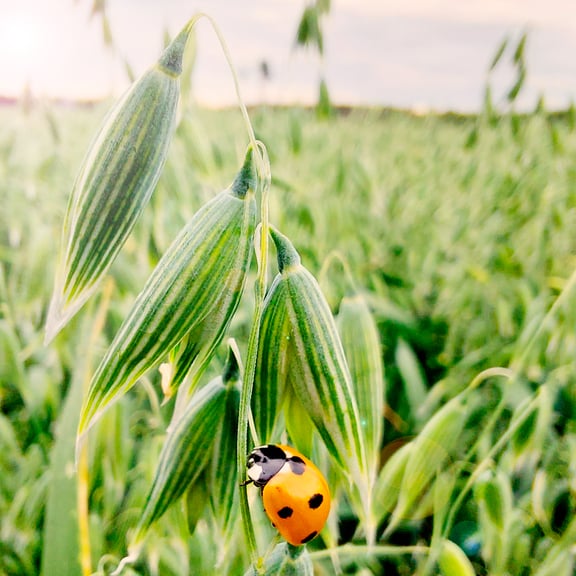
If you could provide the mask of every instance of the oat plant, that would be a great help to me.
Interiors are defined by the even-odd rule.
[[[166,437],[140,520],[129,532],[128,554],[113,573],[120,573],[143,556],[150,528],[186,495],[188,528],[192,534],[203,509],[196,495],[206,493],[211,504],[211,519],[224,541],[215,563],[222,568],[231,562],[232,543],[239,547],[240,537],[232,527],[241,522],[247,550],[246,559],[257,573],[273,570],[269,566],[278,562],[297,573],[309,573],[312,565],[307,552],[281,547],[268,560],[262,560],[262,522],[254,523],[246,487],[240,488],[249,448],[256,443],[284,439],[294,423],[279,418],[287,396],[292,396],[312,424],[309,433],[337,471],[344,492],[368,528],[368,544],[375,545],[371,485],[375,478],[375,452],[378,439],[371,437],[372,425],[378,428],[372,415],[369,429],[370,463],[351,374],[333,315],[313,275],[300,263],[300,257],[290,240],[268,224],[269,168],[265,146],[257,141],[242,103],[250,143],[243,163],[230,186],[199,208],[159,260],[91,377],[79,416],[76,452],[80,493],[85,498],[90,471],[86,452],[89,433],[106,415],[112,406],[152,369],[161,369],[165,409],[171,414]],[[85,158],[71,195],[64,224],[61,256],[46,328],[47,341],[54,337],[97,289],[148,202],[163,169],[174,129],[184,51],[195,17],[167,47],[157,64],[146,73],[111,110]],[[256,246],[255,306],[246,351],[246,369],[241,377],[239,349],[233,346],[222,376],[205,383],[204,375],[229,328],[242,297],[250,270],[254,241]],[[274,242],[278,258],[278,275],[268,290],[267,281],[269,236]],[[86,551],[87,532],[81,534],[80,549]]]
[[[58,355],[75,368],[52,379],[69,384],[67,407],[60,412],[49,477],[39,474],[42,449],[21,453],[12,429],[0,418],[5,460],[17,463],[18,481],[39,477],[7,509],[5,534],[23,518],[38,522],[35,501],[47,491],[42,574],[385,574],[570,574],[574,566],[574,436],[565,406],[573,406],[571,376],[574,311],[571,305],[576,275],[564,280],[557,268],[543,270],[558,252],[569,263],[570,244],[549,236],[554,248],[526,243],[560,223],[571,230],[571,199],[558,175],[567,163],[539,172],[525,172],[526,154],[553,163],[552,153],[526,125],[528,152],[479,164],[456,146],[452,124],[440,131],[432,118],[423,129],[414,118],[386,119],[407,140],[418,130],[444,138],[429,160],[414,142],[385,141],[374,131],[348,157],[353,131],[343,118],[329,156],[323,132],[292,115],[285,118],[288,136],[257,141],[234,75],[243,125],[219,110],[227,131],[218,143],[208,144],[190,129],[189,118],[177,126],[182,61],[197,15],[182,29],[156,62],[112,108],[86,154],[69,199],[45,334],[51,345],[41,353]],[[328,478],[334,505],[319,537],[300,548],[282,542],[263,512],[258,488],[244,485],[247,455],[253,446],[270,442],[291,443],[313,460]],[[10,265],[1,268],[3,370],[24,390],[24,375],[41,354],[31,342],[19,349],[30,329],[21,327],[9,304],[22,287],[44,285],[12,278]],[[153,270],[141,283],[113,272],[115,263],[142,238]],[[206,199],[191,172],[200,165],[208,175],[225,153],[237,163],[226,175],[229,185]],[[193,211],[172,242],[159,242],[157,211],[169,210],[175,196],[180,217]],[[493,133],[487,127],[476,144],[488,151],[514,148],[518,140],[504,129]],[[556,202],[516,198],[523,186],[533,192],[550,179],[547,195]],[[436,161],[444,149],[458,149],[451,171],[439,172]],[[35,566],[11,551],[10,566],[32,575]],[[25,400],[33,415],[29,428],[40,427],[32,393]],[[516,252],[507,250],[500,237],[518,234]],[[521,212],[524,229],[506,214],[512,205]],[[186,141],[187,159],[172,146],[179,137]],[[433,191],[431,181],[452,192],[448,200]],[[444,319],[449,324],[440,346],[436,340]],[[316,151],[304,160],[302,152],[312,141]],[[15,492],[1,477],[2,495]],[[231,59],[221,34],[213,23],[229,63]],[[305,181],[299,181],[301,165],[309,168]],[[539,219],[532,229],[528,215],[538,213]],[[518,283],[503,282],[504,270]],[[430,213],[439,220],[432,233]]]

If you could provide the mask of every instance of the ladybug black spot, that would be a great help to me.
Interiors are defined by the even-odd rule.
[[[317,535],[317,531],[313,531],[303,539],[301,540],[301,544],[304,544],[310,541]]]
[[[319,493],[316,493],[309,499],[308,504],[311,509],[316,509],[320,507],[324,499],[323,495]]]
[[[285,451],[276,445],[270,444],[260,447],[259,449],[262,455],[271,460],[285,460]]]
[[[287,506],[285,506],[277,512],[278,516],[283,519],[286,519],[291,517],[293,513],[293,509]]]
[[[296,456],[292,456],[288,461],[290,466],[291,472],[297,475],[301,475],[305,472],[306,465],[300,457]]]

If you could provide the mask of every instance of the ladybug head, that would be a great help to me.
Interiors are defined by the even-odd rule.
[[[287,459],[286,453],[279,447],[275,445],[265,445],[253,449],[247,460],[247,473],[249,478],[256,486],[263,487],[271,478],[277,474],[286,463]]]

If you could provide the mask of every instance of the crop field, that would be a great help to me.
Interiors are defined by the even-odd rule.
[[[542,108],[525,115],[442,116],[373,109],[340,110],[323,119],[307,108],[255,108],[248,111],[257,138],[266,146],[272,172],[267,204],[261,203],[262,187],[256,186],[254,225],[231,248],[221,239],[191,273],[164,323],[180,313],[183,323],[200,320],[175,346],[148,342],[144,369],[123,377],[128,346],[141,346],[164,299],[139,318],[134,310],[155,299],[137,299],[155,269],[160,282],[172,272],[163,259],[177,236],[235,178],[250,142],[239,110],[201,110],[188,102],[179,109],[175,134],[153,195],[90,299],[47,345],[45,331],[61,253],[67,205],[80,165],[111,103],[91,107],[37,106],[0,108],[0,575],[109,575],[125,557],[122,574],[174,576],[193,574],[401,574],[571,576],[576,565],[576,120],[573,111],[553,115]],[[320,535],[305,546],[286,545],[263,513],[259,488],[241,485],[247,455],[236,453],[248,421],[247,449],[269,442],[294,445],[313,460],[326,477],[332,494],[332,511]],[[245,283],[229,289],[231,300],[216,300],[206,323],[200,306],[233,283],[239,259],[225,276],[226,250],[236,258],[245,253]],[[252,242],[255,225],[272,226],[266,271],[259,270],[263,244]],[[209,412],[214,381],[222,390],[222,400]],[[325,386],[327,402],[315,405],[315,387]],[[88,243],[84,256],[101,252],[102,246]],[[300,285],[305,295],[283,302]],[[198,359],[190,366],[185,357],[192,347]],[[78,423],[85,434],[76,446]],[[332,314],[322,314],[324,297]]]

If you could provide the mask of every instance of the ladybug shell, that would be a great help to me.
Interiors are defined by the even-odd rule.
[[[279,471],[266,482],[262,489],[263,505],[270,520],[286,541],[295,546],[304,544],[312,540],[322,530],[330,510],[330,493],[327,483],[319,469],[308,459],[289,446],[276,445],[286,452],[286,462]],[[295,459],[299,466],[294,466],[291,458]]]

